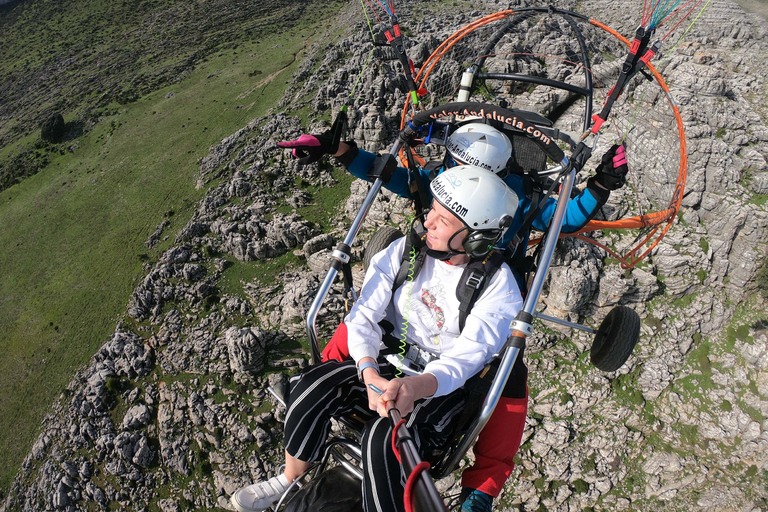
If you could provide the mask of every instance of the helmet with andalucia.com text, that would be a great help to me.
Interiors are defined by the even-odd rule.
[[[504,181],[491,171],[473,165],[460,165],[445,171],[436,177],[430,184],[430,189],[434,199],[451,212],[465,224],[468,235],[463,244],[465,251],[472,257],[481,257],[490,251],[511,224],[519,203],[516,193],[506,185]]]
[[[458,165],[474,165],[491,171],[495,173],[501,173],[506,170],[514,148],[509,138],[500,131],[493,127],[482,123],[469,123],[461,126],[449,136],[446,142],[447,152],[445,162],[446,169]]]

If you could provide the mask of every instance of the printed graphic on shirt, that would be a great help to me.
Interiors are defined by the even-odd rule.
[[[424,288],[421,293],[421,299],[422,303],[426,305],[429,309],[433,311],[435,320],[437,325],[438,329],[442,328],[445,322],[445,317],[443,311],[437,304],[436,298],[429,290]]]
[[[418,316],[422,325],[424,330],[421,334],[422,338],[439,350],[439,348],[442,344],[441,334],[448,328],[446,324],[446,312],[445,308],[447,297],[444,287],[438,280],[430,280],[422,285],[421,290],[415,290],[410,299],[410,305],[413,314]]]

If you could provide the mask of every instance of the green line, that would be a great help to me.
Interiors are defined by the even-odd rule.
[[[349,94],[349,99],[354,99],[353,96],[362,76],[367,68],[373,54],[375,48],[372,48],[365,63],[358,76],[352,89]]]
[[[372,24],[368,15],[368,13],[365,5],[364,0],[361,0],[361,2],[362,8],[368,24],[371,35],[372,41],[375,41],[375,37],[372,30]]]
[[[702,8],[697,15],[691,22],[690,24],[678,40],[672,47],[669,51],[672,52],[679,44],[684,38],[693,25],[698,19],[707,7],[712,0],[707,0],[706,4]]]

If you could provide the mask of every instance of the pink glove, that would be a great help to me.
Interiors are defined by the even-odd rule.
[[[319,135],[302,134],[297,140],[277,142],[279,147],[288,149],[292,149],[292,156],[299,159],[299,163],[303,165],[316,162],[326,154],[335,154],[338,150],[338,143],[334,144],[329,130]]]
[[[620,145],[614,144],[603,156],[601,160],[601,164],[598,166],[594,180],[608,190],[615,190],[622,187],[626,181],[626,175],[628,172],[628,164],[626,158],[625,149],[624,145]]]

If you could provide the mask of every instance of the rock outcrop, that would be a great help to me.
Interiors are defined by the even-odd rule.
[[[496,510],[768,510],[768,309],[757,285],[766,259],[768,123],[764,87],[768,49],[766,22],[726,2],[715,2],[660,68],[671,81],[688,133],[689,175],[680,217],[645,265],[626,271],[606,262],[596,247],[571,238],[559,246],[542,303],[549,313],[595,326],[615,304],[631,306],[643,318],[640,342],[625,367],[606,374],[588,364],[592,335],[537,324],[526,353],[531,387],[529,416],[516,469],[498,501]],[[0,510],[174,510],[228,508],[228,496],[239,487],[274,473],[282,458],[280,409],[266,390],[307,363],[304,321],[328,266],[329,254],[368,191],[364,181],[351,181],[349,199],[334,212],[317,213],[318,190],[331,188],[345,175],[325,164],[300,167],[274,146],[303,132],[299,119],[283,113],[287,106],[320,112],[333,109],[365,62],[362,25],[339,42],[313,47],[272,115],[252,122],[217,145],[200,162],[198,185],[209,189],[171,248],[152,264],[127,303],[127,316],[87,366],[78,372],[44,421],[43,430]],[[387,61],[375,63],[363,77],[351,113],[349,136],[369,150],[384,149],[398,129],[393,113],[402,109],[402,78]],[[418,65],[446,36],[481,13],[435,14],[419,24],[409,51]],[[407,202],[384,191],[373,204],[352,254],[357,262],[372,231],[383,222],[407,227]],[[344,312],[344,303],[335,284],[318,315],[320,336],[329,336]],[[614,20],[613,26],[630,34],[637,20],[607,0],[596,0],[588,15]],[[458,498],[458,480],[452,477],[439,484],[451,500]],[[488,13],[502,7],[489,1],[476,8]],[[311,131],[328,126],[313,120]]]

